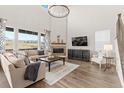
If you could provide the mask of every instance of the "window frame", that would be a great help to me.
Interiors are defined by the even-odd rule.
[[[22,29],[18,29],[18,42],[19,40],[19,33],[31,35],[36,35],[37,37],[37,48],[19,48],[18,46],[18,50],[37,50],[38,48],[38,32],[35,32],[27,30]]]
[[[12,45],[12,49],[6,49],[5,47],[5,50],[8,51],[13,51],[14,49],[13,50],[14,44],[14,38],[15,36],[14,35],[15,31],[14,33],[14,28],[12,27],[6,26],[5,31],[6,33],[6,31],[11,32],[13,32],[13,36]],[[6,48],[6,38],[5,40],[5,46]]]

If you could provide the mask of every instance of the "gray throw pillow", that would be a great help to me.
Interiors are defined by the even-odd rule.
[[[24,58],[25,65],[29,65],[30,64],[30,60],[29,60],[28,56],[22,53],[17,53],[15,54],[19,57],[17,58]]]
[[[29,60],[28,56],[25,56],[24,63],[25,61],[25,65],[29,65],[30,64],[30,60]]]

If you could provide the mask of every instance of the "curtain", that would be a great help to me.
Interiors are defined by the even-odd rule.
[[[52,49],[51,44],[50,35],[51,31],[45,30],[45,36],[44,40],[45,44],[44,48],[46,56],[47,55],[52,55]]]
[[[118,19],[116,25],[116,32],[118,45],[120,57],[122,63],[124,63],[124,25],[121,18],[121,14],[118,14]]]
[[[4,32],[6,28],[6,21],[8,20],[1,18],[0,19],[0,53],[3,53],[5,50],[5,44],[4,46],[5,42],[5,37]]]

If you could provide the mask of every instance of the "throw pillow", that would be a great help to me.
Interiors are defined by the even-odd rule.
[[[26,56],[24,60],[25,64],[25,65],[29,65],[30,63],[30,61],[28,57]]]
[[[28,57],[29,56],[37,55],[37,53],[38,55],[37,50],[28,50],[27,53]]]
[[[25,65],[29,65],[30,63],[30,61],[28,57],[25,52],[21,52],[23,51],[16,53],[18,54],[18,58],[23,58],[25,63]]]
[[[25,64],[24,59],[18,59],[14,62],[15,61],[10,62],[16,66],[14,67],[20,68],[25,66]]]
[[[23,67],[25,66],[24,59],[25,58],[20,58],[20,59],[16,57],[13,53],[4,53],[4,55],[10,63],[11,63],[16,67],[18,68]]]

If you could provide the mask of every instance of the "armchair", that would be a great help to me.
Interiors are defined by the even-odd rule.
[[[98,55],[93,55],[90,60],[92,65],[93,63],[94,62],[98,64],[99,64],[99,68],[101,69],[102,64],[105,64],[106,63],[103,58],[103,53],[99,52]]]

